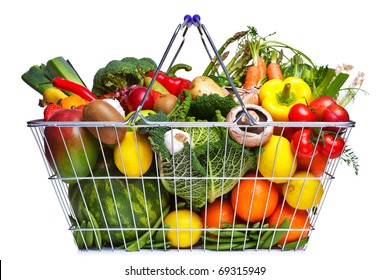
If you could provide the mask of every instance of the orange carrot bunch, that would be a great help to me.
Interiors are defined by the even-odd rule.
[[[259,86],[262,78],[267,72],[267,68],[264,60],[261,56],[260,54],[261,44],[261,38],[256,38],[251,40],[247,39],[251,54],[252,58],[252,65],[249,66],[246,75],[244,83],[244,89],[248,89],[251,87],[255,86]]]

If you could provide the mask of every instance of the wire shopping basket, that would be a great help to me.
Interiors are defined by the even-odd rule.
[[[231,79],[227,74],[238,102],[233,119],[221,121],[173,121],[161,119],[161,114],[142,116],[141,109],[145,98],[130,120],[126,122],[52,121],[35,120],[28,122],[42,156],[49,177],[77,247],[84,250],[118,250],[137,251],[143,249],[159,250],[178,249],[225,250],[292,250],[305,249],[316,223],[337,168],[340,158],[313,155],[302,160],[291,150],[287,135],[291,129],[303,132],[307,129],[316,131],[316,138],[310,137],[315,149],[321,145],[323,132],[331,129],[336,138],[347,141],[355,122],[276,122],[267,120],[267,112],[244,105]],[[171,67],[184,43],[184,37],[188,29],[193,25],[199,30],[202,41],[211,58],[204,35],[224,69],[224,65],[204,25],[200,23],[200,16],[186,16],[183,23],[178,26],[156,71],[160,70],[178,33],[183,30],[183,39],[170,66]],[[107,133],[114,135],[115,142],[107,143],[102,136]],[[73,119],[81,119],[75,109]],[[148,91],[155,80],[154,76]]]

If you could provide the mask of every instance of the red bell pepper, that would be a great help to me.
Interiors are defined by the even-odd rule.
[[[173,66],[169,72],[165,73],[161,71],[157,74],[156,79],[159,83],[160,83],[172,94],[176,96],[177,96],[182,93],[182,91],[189,88],[191,84],[191,81],[184,78],[177,77],[175,76],[175,72],[179,69],[185,69],[186,71],[190,71],[191,67],[187,65],[180,64],[177,66]],[[155,73],[155,71],[150,72],[146,75],[149,77],[153,77]]]

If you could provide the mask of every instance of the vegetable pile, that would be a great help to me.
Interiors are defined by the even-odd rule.
[[[330,179],[334,176],[334,167],[340,160],[353,167],[354,171],[358,175],[358,159],[347,142],[350,131],[354,124],[347,109],[359,92],[367,93],[361,88],[365,74],[360,72],[348,86],[352,65],[332,67],[325,65],[319,66],[300,50],[273,39],[274,33],[262,38],[255,28],[248,26],[247,30],[236,33],[217,50],[226,67],[222,67],[216,55],[202,73],[193,74],[193,79],[182,78],[180,72],[192,72],[192,66],[182,63],[176,64],[167,71],[157,71],[157,63],[150,57],[127,57],[110,61],[95,72],[91,91],[85,84],[70,62],[62,57],[55,57],[43,64],[31,66],[22,76],[23,81],[40,94],[39,106],[43,108],[43,120],[34,121],[35,125],[42,126],[42,151],[54,178],[65,186],[71,210],[68,214],[77,246],[81,249],[101,249],[105,247],[133,251],[142,249],[201,248],[212,250],[281,249],[286,250],[304,248],[308,240]],[[61,122],[74,122],[74,126],[61,126]]]

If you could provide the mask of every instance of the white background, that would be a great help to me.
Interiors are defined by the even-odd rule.
[[[339,278],[382,279],[387,273],[389,245],[389,147],[385,135],[387,129],[390,99],[388,37],[389,18],[384,5],[385,1],[284,1],[193,1],[187,0],[152,1],[76,1],[14,0],[2,2],[0,9],[1,43],[0,62],[2,99],[0,112],[2,123],[1,141],[0,230],[1,279],[131,279],[123,273],[129,266],[140,268],[144,266],[159,268],[165,267],[206,268],[218,270],[220,266],[265,266],[268,272],[262,277],[241,276],[240,279],[320,279]],[[371,95],[361,95],[348,110],[357,124],[350,137],[350,143],[359,157],[360,174],[356,177],[351,168],[343,164],[339,167],[307,250],[296,252],[270,252],[266,251],[225,253],[221,252],[185,251],[122,253],[118,252],[88,253],[77,251],[58,202],[50,183],[36,144],[25,122],[42,117],[42,110],[37,106],[39,95],[22,82],[20,77],[31,65],[42,63],[56,56],[63,56],[71,61],[90,88],[95,71],[110,60],[130,56],[140,57],[147,56],[159,61],[175,29],[186,14],[199,14],[218,47],[236,31],[246,30],[247,25],[255,26],[262,36],[276,31],[274,38],[303,50],[319,64],[333,66],[347,62],[367,75],[363,86]],[[191,28],[178,62],[184,62],[194,66],[193,75],[199,75],[205,67],[207,58],[195,28]],[[132,278],[137,279],[174,279],[159,277]],[[215,273],[210,279],[223,279]]]

